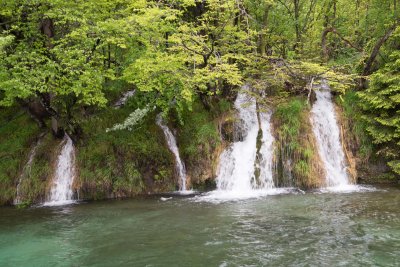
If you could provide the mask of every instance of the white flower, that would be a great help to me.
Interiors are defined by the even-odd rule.
[[[145,108],[141,109],[139,108],[137,109],[129,115],[127,119],[122,123],[118,124],[115,125],[111,128],[106,129],[106,132],[121,130],[125,130],[126,129],[130,131],[132,131],[133,127],[134,126],[138,124],[147,114],[150,110],[150,109],[147,105]]]

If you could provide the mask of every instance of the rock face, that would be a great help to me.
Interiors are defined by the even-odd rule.
[[[76,145],[76,178],[72,188],[81,199],[97,199],[130,197],[142,194],[176,191],[179,187],[179,180],[175,166],[176,160],[167,145],[163,131],[155,122],[155,114],[150,114],[141,127],[132,132],[126,131],[106,133],[104,129],[116,122],[115,116],[125,118],[128,110],[110,108],[109,118],[99,117],[83,125],[85,134]],[[266,165],[262,146],[265,129],[260,129],[260,120],[270,120],[261,117],[244,118],[233,105],[221,112],[196,107],[184,117],[184,124],[180,124],[177,117],[172,114],[167,123],[175,137],[182,163],[186,166],[186,189],[211,190],[217,188],[218,167],[221,163],[221,154],[235,142],[241,143],[251,135],[254,145],[255,159],[249,168],[250,172],[254,172],[253,186],[262,186],[262,174],[260,166]],[[310,189],[324,186],[325,169],[318,152],[317,141],[312,131],[310,108],[315,103],[312,93],[309,106],[305,96],[289,97],[273,107],[271,117],[271,130],[274,141],[268,150],[274,150],[271,169],[274,187],[298,187],[304,189]],[[360,154],[360,141],[353,128],[352,121],[346,117],[339,102],[335,107],[342,144],[349,177],[353,183],[392,183],[396,181],[383,159],[374,156],[366,157]],[[26,203],[40,203],[46,200],[45,196],[55,172],[58,153],[58,140],[48,133],[39,147],[32,162],[32,172],[19,189],[26,197]],[[8,191],[17,190],[19,176],[14,176],[12,186],[5,185]],[[7,203],[11,204],[16,195],[1,198],[1,204]],[[34,142],[26,138],[26,156]],[[19,174],[28,158],[21,158]],[[243,159],[244,148],[238,152],[238,159]],[[246,123],[251,124],[254,131],[245,128]],[[254,109],[254,104],[246,106]],[[225,165],[229,164],[231,160],[226,160]]]
[[[219,127],[220,129],[220,133],[222,140],[227,142],[231,142],[235,141],[235,120],[232,116],[231,118],[227,118],[222,122],[221,123]]]
[[[359,138],[356,133],[352,129],[354,122],[347,118],[342,107],[336,104],[336,112],[341,130],[341,132],[346,159],[348,163],[348,172],[353,183],[358,183],[371,184],[380,183],[389,184],[396,183],[397,177],[393,174],[383,158],[372,155],[364,155],[360,152],[361,146]]]

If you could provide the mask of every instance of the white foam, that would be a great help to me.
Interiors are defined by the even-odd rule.
[[[194,190],[183,190],[181,191],[177,191],[173,192],[174,194],[181,195],[190,195],[195,194],[198,192]]]
[[[323,193],[346,193],[365,192],[372,192],[377,191],[379,190],[371,186],[360,185],[350,184],[344,184],[346,185],[341,185],[328,187],[320,188],[318,191],[318,192]]]
[[[272,176],[273,145],[274,139],[271,133],[270,120],[272,115],[264,113],[260,113],[260,125],[257,117],[256,100],[249,92],[249,88],[245,85],[239,93],[235,101],[235,107],[238,112],[239,121],[235,125],[235,133],[239,138],[221,153],[216,182],[217,182],[217,190],[212,194],[217,195],[221,194],[221,198],[247,198],[264,194],[274,187]],[[257,139],[260,127],[263,134],[261,140],[262,142],[258,156],[261,158],[256,166],[257,150]],[[255,177],[256,167],[259,169],[260,173],[259,177]]]
[[[205,193],[201,195],[193,197],[194,201],[204,202],[202,201],[209,202],[214,202],[216,203],[234,201],[239,201],[249,199],[253,199],[265,197],[270,196],[286,194],[297,193],[299,191],[295,188],[272,188],[272,189],[238,190],[235,191],[231,190],[217,190]]]
[[[62,201],[50,201],[43,203],[42,207],[48,207],[61,206],[74,204],[79,203],[75,200],[64,200]]]

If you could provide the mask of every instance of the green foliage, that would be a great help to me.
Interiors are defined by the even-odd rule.
[[[193,103],[193,112],[185,112],[183,116],[183,125],[181,125],[178,138],[181,157],[185,160],[187,170],[191,173],[192,181],[199,184],[203,181],[212,177],[212,173],[211,172],[215,166],[212,165],[216,162],[216,156],[214,152],[221,143],[217,125],[214,120],[214,110],[210,111],[205,110],[198,100]]]
[[[342,106],[344,111],[344,115],[348,124],[350,128],[346,131],[348,136],[353,139],[352,144],[358,150],[358,154],[362,159],[367,160],[372,155],[373,151],[373,146],[371,138],[368,134],[366,130],[368,126],[367,122],[362,118],[363,114],[363,111],[360,106],[361,100],[356,91],[348,91],[342,97],[338,98],[337,102]]]
[[[367,114],[363,117],[368,124],[367,129],[375,144],[379,145],[379,154],[390,159],[389,165],[396,173],[400,174],[399,169],[399,160],[400,156],[399,152],[400,144],[400,121],[399,117],[400,103],[400,51],[394,51],[390,57],[390,61],[381,69],[371,76],[369,88],[364,91],[359,93],[360,102],[366,113]]]
[[[296,162],[294,166],[294,173],[298,176],[302,177],[306,177],[310,175],[311,170],[309,163],[305,160],[300,160]]]
[[[366,0],[355,1],[337,0],[310,1],[302,0],[207,0],[203,1],[99,0],[76,1],[52,0],[8,0],[0,3],[0,106],[9,108],[0,110],[0,182],[0,202],[10,201],[14,197],[16,180],[31,145],[39,131],[25,115],[12,117],[33,103],[40,103],[50,114],[42,115],[49,128],[48,115],[69,132],[82,126],[83,134],[77,133],[78,158],[82,194],[94,198],[129,195],[151,190],[155,191],[173,187],[173,158],[165,146],[163,134],[154,122],[153,106],[166,117],[174,117],[173,125],[178,131],[181,152],[190,169],[209,168],[221,143],[216,120],[230,111],[235,90],[247,80],[252,84],[260,107],[276,106],[277,134],[285,154],[293,159],[293,173],[304,178],[315,172],[311,163],[315,157],[308,137],[306,123],[307,105],[303,98],[308,94],[311,82],[318,83],[321,77],[326,79],[339,98],[362,157],[367,158],[372,152],[371,137],[380,155],[386,156],[395,172],[399,173],[400,120],[399,115],[399,30],[384,44],[373,67],[378,71],[371,76],[369,89],[358,94],[351,91],[356,77],[376,43],[399,16],[399,6],[391,0],[374,1]],[[46,179],[51,175],[51,156],[46,156],[46,152],[54,150],[58,143],[47,136],[24,187],[27,191],[26,202],[33,202],[44,195]],[[120,110],[111,109],[106,105],[115,101],[123,90],[136,89],[136,95]],[[107,128],[135,130],[105,132]],[[326,40],[321,39],[322,34],[328,29]],[[205,172],[191,174],[205,177]],[[362,104],[364,120],[358,103]]]
[[[183,157],[189,162],[198,160],[202,159],[199,153],[203,156],[210,157],[212,152],[219,143],[219,134],[216,127],[215,123],[213,121],[212,115],[202,108],[201,104],[197,101],[194,104],[194,109],[193,113],[189,113],[189,112],[184,115],[184,125],[181,127],[182,131],[179,139],[182,144],[181,148]]]

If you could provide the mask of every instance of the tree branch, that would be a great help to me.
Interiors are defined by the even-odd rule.
[[[371,74],[372,66],[376,58],[379,53],[381,47],[391,36],[395,30],[396,30],[400,23],[400,19],[398,19],[386,32],[378,41],[375,45],[369,58],[366,60],[364,69],[363,70],[362,75],[365,76]]]
[[[289,14],[293,19],[293,16],[294,18],[293,13],[287,5],[281,0],[276,0],[285,7],[285,10],[286,8]]]

